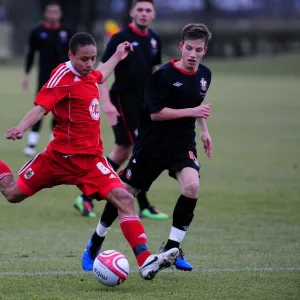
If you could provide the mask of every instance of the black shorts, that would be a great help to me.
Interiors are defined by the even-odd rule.
[[[144,190],[148,190],[152,184],[164,170],[169,170],[169,176],[177,180],[176,173],[187,167],[193,168],[199,172],[201,166],[197,159],[197,153],[195,149],[191,150],[187,150],[179,151],[171,156],[167,157],[166,155],[158,155],[144,151],[136,154],[133,154],[129,161],[127,166],[124,170],[119,173],[121,180],[134,188]]]
[[[135,93],[117,93],[110,90],[110,96],[112,104],[116,107],[120,115],[118,119],[118,123],[113,127],[115,138],[115,143],[118,145],[125,146],[134,145],[138,132],[138,128],[140,120],[144,106],[143,99]]]

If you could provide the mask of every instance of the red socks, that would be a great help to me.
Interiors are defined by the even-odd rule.
[[[151,254],[148,249],[147,243],[147,239],[143,225],[142,225],[138,216],[126,216],[121,218],[120,219],[120,226],[122,230],[124,236],[132,248],[137,260],[139,266],[142,266],[145,261]]]

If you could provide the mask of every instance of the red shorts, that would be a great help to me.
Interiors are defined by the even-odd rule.
[[[19,177],[16,183],[23,194],[30,196],[43,189],[59,185],[75,185],[86,195],[101,199],[105,198],[110,191],[115,188],[125,188],[120,179],[113,169],[104,157],[92,155],[67,155],[55,151],[47,150],[38,154],[31,160],[26,163],[19,172]]]

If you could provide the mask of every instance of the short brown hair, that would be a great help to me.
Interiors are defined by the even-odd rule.
[[[132,3],[132,7],[135,7],[137,3],[142,2],[148,2],[152,4],[153,4],[154,7],[154,0],[133,0]]]
[[[181,42],[183,43],[187,40],[205,40],[205,45],[207,46],[209,41],[211,40],[212,36],[211,32],[208,29],[206,25],[200,23],[198,24],[189,24],[184,27],[181,33]]]

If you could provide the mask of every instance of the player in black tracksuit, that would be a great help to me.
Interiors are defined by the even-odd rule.
[[[201,139],[204,145],[204,151],[209,158],[212,150],[212,143],[205,120],[210,114],[210,104],[202,105],[211,82],[211,71],[200,63],[207,50],[207,45],[211,35],[206,26],[202,24],[189,24],[182,30],[180,47],[182,55],[180,60],[175,59],[163,66],[150,77],[145,90],[145,108],[139,129],[139,133],[134,147],[132,156],[129,160],[127,167],[121,172],[120,177],[128,190],[134,195],[143,190],[148,190],[151,185],[164,170],[168,170],[170,176],[177,180],[181,188],[181,194],[178,199],[173,212],[173,221],[169,238],[163,249],[164,251],[173,248],[179,248],[193,219],[199,191],[199,175],[200,165],[197,158],[195,125],[197,120],[200,126]],[[96,230],[91,239],[88,250],[93,257],[100,249],[108,229],[111,225],[113,213],[106,208],[111,205],[107,203]],[[194,269],[180,251],[180,255],[175,264],[177,269],[190,271]]]
[[[28,89],[29,74],[33,65],[36,52],[40,53],[39,54],[38,76],[37,89],[38,92],[46,82],[47,82],[52,71],[59,64],[68,60],[68,55],[69,41],[73,33],[66,27],[60,24],[61,14],[61,10],[59,5],[53,2],[48,4],[45,8],[44,17],[45,15],[45,21],[39,24],[32,29],[29,36],[28,49],[25,61],[25,72],[22,85],[24,89]],[[36,154],[36,148],[39,138],[39,132],[42,124],[42,120],[34,125],[28,135],[28,144],[24,151],[24,155],[33,156]],[[52,129],[54,128],[56,120],[52,119]]]
[[[152,1],[135,1],[131,10],[132,22],[121,31],[113,36],[108,43],[100,62],[105,63],[114,53],[119,43],[128,41],[132,44],[134,51],[123,61],[117,65],[114,72],[115,80],[109,92],[106,82],[99,87],[101,100],[103,104],[103,108],[108,120],[113,127],[115,138],[115,143],[113,151],[109,154],[107,158],[115,171],[130,157],[134,143],[138,134],[138,128],[144,106],[144,90],[147,81],[157,66],[161,64],[161,43],[160,38],[154,31],[149,28],[151,22],[155,14],[154,7]],[[168,215],[164,214],[149,203],[145,192],[141,192],[137,198],[140,209],[140,216],[152,219],[167,219]],[[76,198],[74,205],[84,215],[91,216],[89,199],[83,195]],[[112,114],[116,120],[111,120]]]

